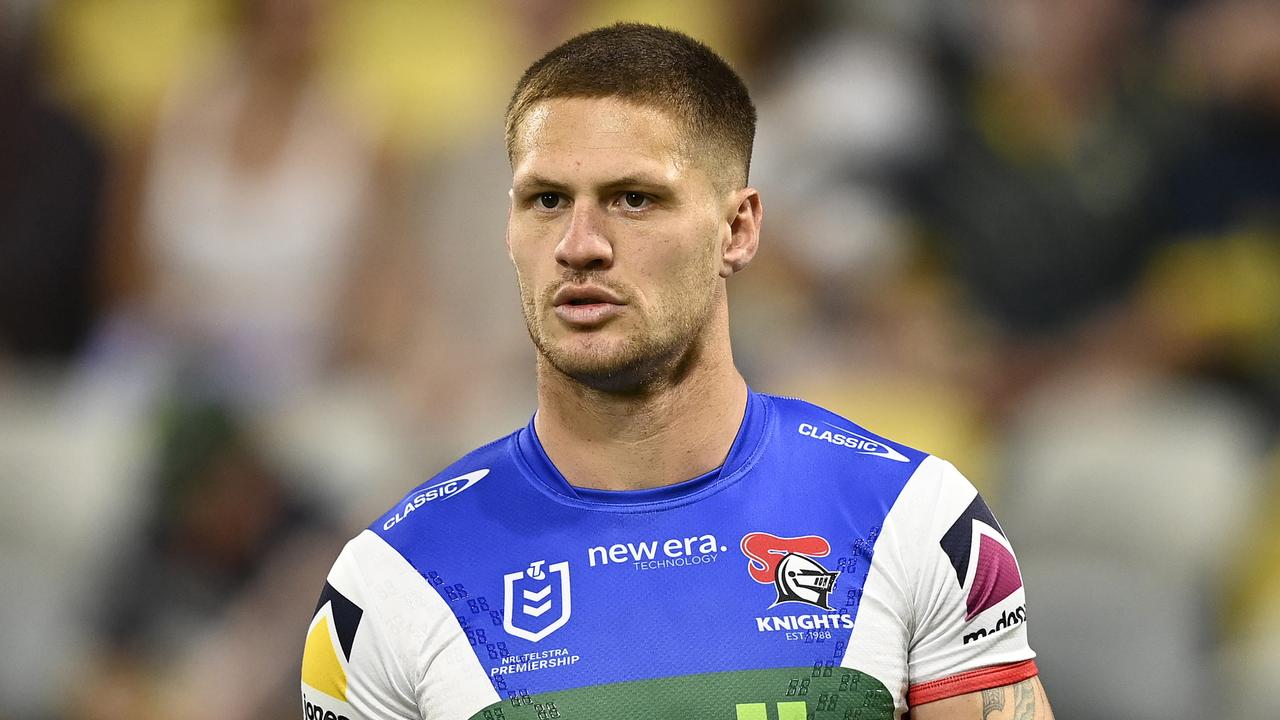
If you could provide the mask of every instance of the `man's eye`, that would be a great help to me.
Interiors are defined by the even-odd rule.
[[[645,206],[649,199],[644,194],[636,192],[628,192],[623,195],[624,203],[630,208],[635,209],[639,209]]]
[[[541,205],[546,209],[554,209],[558,206],[560,199],[559,195],[555,193],[541,193],[538,199]]]

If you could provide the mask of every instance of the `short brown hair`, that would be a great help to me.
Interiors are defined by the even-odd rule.
[[[756,125],[756,111],[743,81],[721,57],[704,44],[680,32],[647,24],[620,23],[575,36],[530,65],[518,82],[506,112],[506,142],[509,159],[514,161],[516,134],[528,111],[538,102],[558,98],[591,98],[614,97],[670,111],[685,127],[691,139],[713,153],[728,166],[741,168],[736,180],[746,185]]]

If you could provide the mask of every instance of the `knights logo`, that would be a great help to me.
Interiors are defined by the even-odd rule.
[[[571,592],[568,560],[547,566],[546,561],[535,561],[525,570],[504,575],[504,629],[511,635],[534,642],[542,640],[566,624],[571,616]]]
[[[785,538],[758,531],[744,536],[741,543],[742,552],[749,558],[748,571],[753,580],[762,584],[773,584],[777,595],[772,607],[785,602],[801,602],[827,610],[834,610],[827,601],[841,572],[828,570],[812,558],[830,554],[830,544],[821,536],[808,536]]]

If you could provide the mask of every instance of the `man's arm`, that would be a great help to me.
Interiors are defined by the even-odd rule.
[[[432,720],[466,718],[500,700],[471,646],[467,635],[447,603],[409,562],[374,532],[366,530],[347,544],[330,571],[309,628],[302,666],[301,689],[305,720],[345,717],[351,720]]]
[[[915,583],[913,615],[915,622],[909,642],[907,703],[913,720],[1003,720],[1043,720],[1051,717],[1027,637],[1028,605],[1020,571],[1005,531],[972,485],[949,464],[944,464],[932,490],[937,504],[924,529],[917,532],[926,541],[905,547],[904,552],[916,562],[908,567],[905,583]]]
[[[1017,683],[936,701],[911,708],[910,715],[911,720],[1053,720],[1054,716],[1038,676]]]

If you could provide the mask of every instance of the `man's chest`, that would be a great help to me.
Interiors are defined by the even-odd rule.
[[[878,679],[841,666],[854,626],[875,621],[875,614],[858,612],[864,603],[893,604],[896,598],[864,596],[883,517],[880,513],[821,512],[822,508],[780,508],[770,511],[742,505],[719,512],[668,513],[663,517],[631,515],[588,518],[578,523],[478,523],[429,552],[411,553],[406,558],[448,606],[500,701],[479,718],[601,718],[606,708],[647,708],[653,717],[801,718],[891,718],[895,699]],[[887,631],[860,635],[884,639],[883,652],[906,656],[898,634]]]

